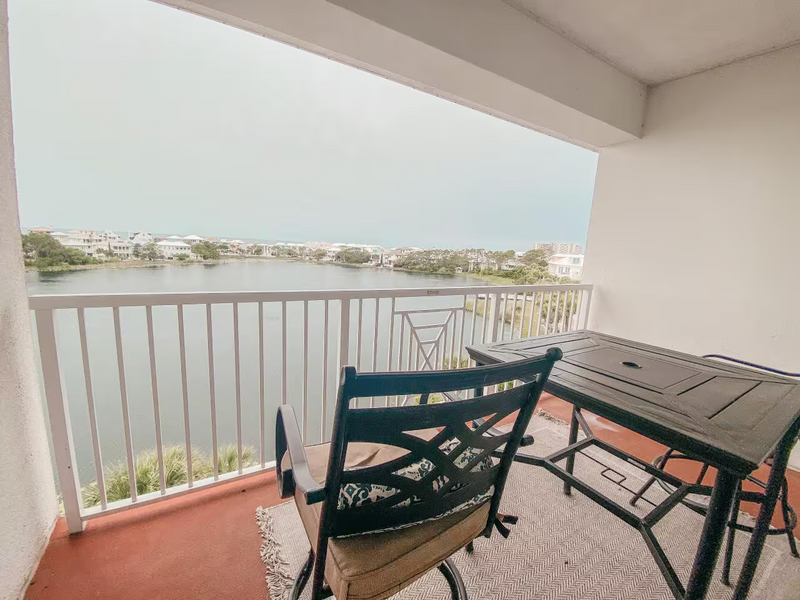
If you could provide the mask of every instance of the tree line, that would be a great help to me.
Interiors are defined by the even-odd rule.
[[[545,282],[563,282],[567,278],[560,278],[547,271],[548,260],[543,250],[529,250],[518,259],[518,264],[513,269],[503,270],[503,265],[516,258],[516,254],[513,250],[503,251],[490,251],[483,249],[465,249],[463,250],[424,250],[412,252],[396,260],[394,267],[408,270],[439,274],[454,274],[468,271],[480,274],[489,274],[509,279],[515,284],[523,285]]]

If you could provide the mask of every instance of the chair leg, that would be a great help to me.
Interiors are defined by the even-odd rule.
[[[781,504],[784,526],[787,531],[787,535],[791,553],[795,558],[800,558],[794,536],[794,533],[792,529],[792,520],[790,512],[790,507],[788,503],[788,481],[785,477],[784,480],[782,490]]]
[[[450,558],[447,558],[438,568],[439,570],[446,579],[451,591],[452,600],[468,600],[467,592],[462,578],[458,570]]]
[[[466,549],[465,547],[467,553],[470,554],[474,553],[475,550],[473,541],[471,541],[466,545]]]
[[[309,580],[314,564],[314,554],[312,550],[309,553],[308,559],[299,572],[296,578],[290,593],[290,600],[298,600]]]
[[[738,519],[740,507],[742,487],[742,483],[740,481],[734,500],[728,525],[729,530],[723,566],[722,579],[723,584],[729,586],[730,584],[730,572],[733,555],[736,531],[736,526]]]

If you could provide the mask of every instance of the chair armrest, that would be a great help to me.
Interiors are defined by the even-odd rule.
[[[293,494],[296,487],[303,493],[308,504],[316,503],[325,499],[325,487],[313,478],[310,471],[294,411],[289,405],[282,405],[278,410],[276,422],[276,474],[281,497],[286,498]],[[282,467],[283,457],[288,452],[291,468],[283,471]]]

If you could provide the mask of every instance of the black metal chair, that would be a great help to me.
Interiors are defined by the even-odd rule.
[[[738,522],[738,518],[741,502],[748,502],[763,504],[766,500],[767,483],[750,474],[745,480],[765,490],[765,492],[756,492],[743,490],[742,481],[738,485],[728,526],[729,531],[724,559],[722,577],[723,583],[730,586],[730,574],[736,531],[753,533],[756,528]],[[780,502],[783,527],[769,527],[766,535],[787,535],[791,555],[800,559],[793,532],[797,525],[797,518],[794,508],[788,503],[788,482],[785,476],[780,486],[773,486]],[[792,373],[719,354],[709,354],[702,357],[729,362],[787,377],[800,378],[800,373]],[[697,462],[694,458],[687,456],[669,448],[666,452],[653,460],[653,465],[659,469],[664,470],[670,460],[681,460]],[[631,498],[630,503],[634,506],[656,481],[668,494],[675,490],[670,484],[652,476]],[[704,516],[707,511],[707,505],[688,497],[681,501],[685,506]],[[701,484],[710,466],[706,463],[701,463],[700,470],[695,482]]]
[[[292,408],[285,405],[278,410],[276,438],[277,478],[282,497],[293,495],[312,548],[294,583],[290,598],[297,599],[312,576],[312,600],[334,596],[338,599],[379,600],[393,595],[435,567],[446,577],[454,600],[467,599],[466,589],[450,556],[480,536],[489,537],[494,526],[504,532],[505,528],[498,520],[498,508],[511,464],[554,362],[562,357],[560,349],[550,348],[545,356],[501,365],[459,370],[391,373],[359,373],[351,366],[342,370],[331,443],[304,448]],[[495,394],[449,402],[427,403],[432,394],[473,389],[516,380],[531,381]],[[350,405],[355,398],[407,395],[420,395],[419,405],[376,408],[357,408]],[[517,411],[511,431],[498,436],[493,426]]]

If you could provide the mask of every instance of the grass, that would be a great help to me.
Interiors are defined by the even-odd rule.
[[[515,336],[519,331],[520,319],[522,319],[522,337],[531,337],[537,334],[556,330],[555,324],[563,323],[564,313],[564,299],[563,294],[560,298],[554,294],[552,298],[552,306],[548,321],[548,310],[550,303],[549,296],[538,294],[536,302],[531,302],[529,298],[523,305],[522,298],[520,297],[515,309],[513,296],[509,295],[508,302],[501,301],[501,306],[505,304],[504,323],[512,326],[512,317]],[[476,303],[472,300],[468,300],[465,307],[467,312],[475,312],[477,316],[483,317],[486,306],[486,300],[479,298]],[[573,306],[575,301],[573,297],[576,292],[568,292],[567,303],[567,321],[569,322],[573,310],[577,311],[577,306]],[[537,315],[540,321],[539,326],[537,330]],[[538,313],[541,307],[541,314]],[[532,315],[532,311],[537,311]]]
[[[137,495],[160,491],[160,478],[157,453],[154,448],[138,453],[134,460],[134,467]],[[165,484],[168,488],[188,483],[188,467],[186,457],[186,450],[183,446],[171,445],[163,448]],[[107,501],[112,502],[130,498],[130,484],[127,464],[120,463],[109,466],[104,473]],[[198,451],[193,449],[191,455],[193,482],[213,477],[213,459]],[[236,444],[228,444],[218,448],[218,474],[227,473],[238,469],[238,452]],[[100,504],[100,492],[97,482],[93,482],[81,489],[84,504],[86,508]],[[256,464],[254,447],[244,446],[242,452],[242,466],[247,467]]]
[[[505,286],[514,284],[513,280],[507,277],[485,273],[465,272],[459,274],[459,275],[489,282],[495,285]]]

